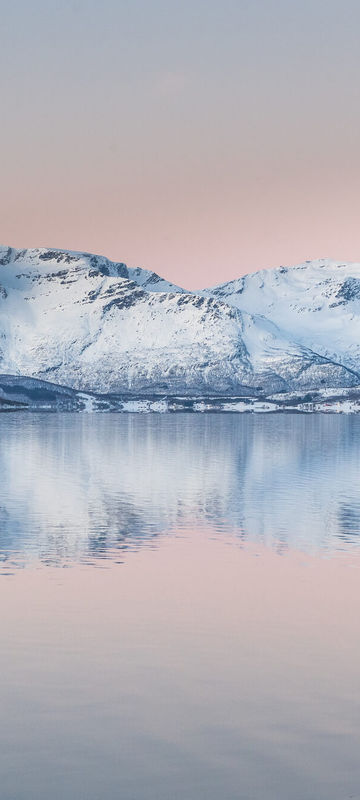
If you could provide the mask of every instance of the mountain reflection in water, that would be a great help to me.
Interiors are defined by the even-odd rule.
[[[80,561],[91,562],[101,559],[122,560],[122,551],[154,543],[159,535],[178,534],[189,529],[204,528],[214,534],[232,536],[234,542],[264,544],[281,550],[289,548],[314,552],[341,550],[357,543],[360,531],[360,420],[357,416],[247,415],[141,415],[3,414],[0,419],[0,560],[20,567],[38,561],[45,564],[62,565]]]

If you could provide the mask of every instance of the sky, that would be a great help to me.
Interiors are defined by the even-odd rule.
[[[360,2],[354,0],[67,0],[0,0],[1,20],[0,74],[0,141],[1,145],[0,242],[15,247],[48,246],[99,253],[132,266],[144,266],[188,288],[211,285],[261,268],[296,263],[321,256],[360,261],[359,193],[360,189]]]

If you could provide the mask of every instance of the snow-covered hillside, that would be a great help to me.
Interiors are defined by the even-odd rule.
[[[185,291],[144,270],[130,270],[123,264],[115,264],[101,257],[65,252],[43,250],[17,251],[6,248],[0,254],[0,372],[41,378],[80,389],[91,389],[98,392],[141,391],[206,391],[207,386],[226,392],[234,382],[249,381],[252,377],[241,335],[238,311],[216,299],[202,297]]]
[[[277,326],[285,337],[321,355],[338,362],[356,372],[360,372],[360,264],[339,262],[327,259],[320,259],[295,266],[264,270],[243,277],[208,290],[204,293],[218,298],[247,313],[261,315]]]
[[[80,390],[107,393],[210,395],[238,395],[261,396],[290,391],[304,392],[325,387],[350,387],[360,384],[359,322],[360,294],[360,266],[320,262],[290,269],[268,270],[204,292],[189,292],[146,270],[128,268],[124,263],[114,263],[101,256],[48,249],[20,250],[0,247],[0,373],[39,378]]]

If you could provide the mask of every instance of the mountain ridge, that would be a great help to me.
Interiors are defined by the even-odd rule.
[[[123,262],[113,262],[103,256],[64,250],[41,248],[21,250],[4,246],[0,248],[0,372],[45,380],[81,391],[108,393],[209,395],[265,396],[281,392],[306,392],[326,387],[345,388],[360,385],[360,265],[321,259],[299,265],[259,271],[208,289],[188,291],[148,270],[127,267]]]

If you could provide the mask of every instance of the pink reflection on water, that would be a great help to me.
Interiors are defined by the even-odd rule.
[[[311,557],[292,551],[283,555],[259,546],[241,549],[233,540],[197,530],[182,532],[181,538],[160,538],[158,548],[126,553],[124,563],[100,569],[84,565],[69,569],[43,568],[22,570],[0,582],[0,600],[5,611],[0,620],[1,707],[4,724],[0,738],[0,760],[5,796],[27,796],[46,797],[58,772],[59,782],[51,797],[77,797],[82,790],[90,798],[120,796],[143,798],[167,798],[175,785],[182,788],[174,797],[221,797],[322,798],[337,800],[355,791],[358,785],[360,626],[358,613],[360,556]]]

